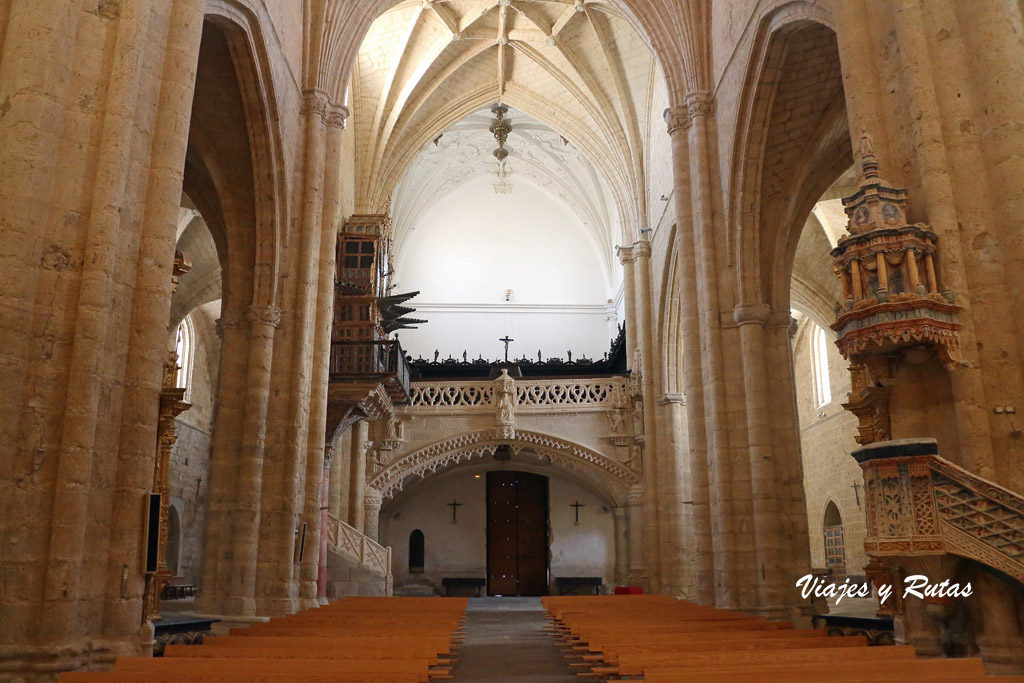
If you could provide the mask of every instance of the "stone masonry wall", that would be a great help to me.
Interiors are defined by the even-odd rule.
[[[856,417],[841,407],[850,389],[850,378],[844,361],[833,343],[834,334],[828,329],[828,361],[832,400],[819,408],[814,393],[814,381],[810,339],[815,324],[806,319],[801,323],[793,344],[805,493],[812,567],[825,567],[823,524],[825,508],[831,499],[836,505],[843,519],[847,575],[862,575],[866,559],[863,547],[865,533],[863,479],[860,468],[849,454],[857,447],[854,437],[857,423]]]

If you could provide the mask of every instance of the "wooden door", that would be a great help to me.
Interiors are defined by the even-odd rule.
[[[501,471],[487,473],[487,533],[488,595],[544,595],[548,592],[548,482],[545,476],[522,472]]]

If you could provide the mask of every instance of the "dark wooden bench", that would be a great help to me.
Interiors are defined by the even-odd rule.
[[[169,583],[162,588],[161,597],[162,600],[177,600],[195,597],[197,593],[198,586],[190,584],[177,584]]]
[[[815,614],[812,618],[813,628],[826,630],[829,636],[849,636],[863,635],[867,637],[870,645],[893,645],[895,641],[894,627],[892,618],[877,617],[877,618],[840,615],[829,615]]]
[[[202,644],[204,637],[212,635],[212,624],[221,620],[212,618],[176,616],[168,615],[154,621],[154,657],[162,657],[166,646],[170,644],[179,645],[185,645]]]
[[[555,581],[556,589],[559,595],[571,595],[584,588],[588,594],[591,588],[593,589],[593,594],[598,595],[603,584],[603,577],[556,577]]]
[[[445,595],[450,597],[452,588],[465,588],[476,589],[477,597],[481,597],[482,591],[486,586],[486,578],[460,577],[446,577],[442,579],[442,587],[445,591]]]

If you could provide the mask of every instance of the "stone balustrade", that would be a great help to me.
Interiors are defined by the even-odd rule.
[[[350,525],[340,520],[332,515],[328,515],[328,547],[333,551],[345,557],[362,568],[379,575],[385,579],[386,584],[389,588],[392,582],[391,565],[391,548],[383,546],[373,540]]]
[[[517,412],[541,412],[565,410],[579,411],[588,409],[601,410],[624,406],[628,396],[628,379],[624,377],[538,380],[520,379],[515,381],[515,401]],[[434,381],[412,382],[411,387],[411,398],[407,411],[412,413],[459,412],[486,412],[495,410],[496,398],[494,381],[483,380],[479,381]]]

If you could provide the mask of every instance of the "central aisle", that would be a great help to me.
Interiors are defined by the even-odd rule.
[[[556,646],[552,638],[542,631],[546,623],[540,598],[470,598],[466,614],[465,623],[466,636],[453,671],[454,680],[461,683],[490,682],[549,683],[566,683],[579,680]]]

